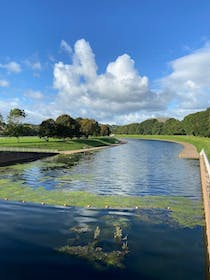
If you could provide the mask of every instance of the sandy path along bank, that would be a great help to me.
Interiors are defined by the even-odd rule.
[[[64,154],[69,155],[67,154],[83,153],[88,152],[95,151],[107,148],[114,147],[118,146],[122,144],[126,144],[126,142],[125,141],[121,141],[121,142],[117,144],[113,144],[106,146],[102,146],[90,148],[86,148],[82,149],[73,150],[59,151],[60,154]]]
[[[180,158],[195,159],[199,159],[200,157],[199,153],[197,151],[196,147],[193,145],[189,143],[183,142],[175,142],[181,144],[183,146],[183,150],[182,151],[179,155]]]
[[[199,159],[200,157],[199,153],[197,151],[196,147],[193,145],[189,143],[180,141],[173,140],[167,139],[161,139],[155,138],[157,139],[149,139],[148,137],[148,140],[161,141],[169,142],[173,142],[179,144],[183,146],[183,149],[179,155],[179,158],[192,159]],[[142,138],[142,140],[147,140],[147,138]],[[140,137],[139,139],[141,139]]]

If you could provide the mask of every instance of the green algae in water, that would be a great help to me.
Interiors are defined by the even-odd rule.
[[[72,174],[60,176],[56,178],[56,182],[57,180],[59,185],[63,185],[65,183],[73,181],[87,180],[90,180],[94,178],[93,174],[87,173],[75,173],[77,174],[72,173]]]
[[[122,251],[118,250],[110,252],[104,252],[102,248],[100,247],[95,247],[95,243],[90,243],[90,244],[83,246],[72,246],[66,245],[62,247],[57,249],[59,252],[76,256],[81,257],[96,265],[95,266],[95,267],[99,266],[100,269],[102,265],[103,266],[113,266],[119,268],[124,268],[124,266],[122,262],[127,253],[126,254],[127,249]]]
[[[189,199],[189,198],[173,196],[174,197],[166,196],[124,196],[114,195],[110,196],[102,195],[98,195],[82,191],[74,191],[50,190],[50,191],[41,186],[35,189],[25,185],[23,181],[12,182],[10,179],[0,179],[0,198],[6,198],[10,200],[19,201],[24,200],[28,202],[49,204],[54,205],[62,205],[83,207],[104,208],[108,205],[111,208],[123,209],[128,207],[128,209],[137,207],[140,209],[162,209],[168,211],[171,218],[177,222],[179,226],[188,227],[203,226],[204,224],[202,203],[200,201]]]
[[[59,154],[51,157],[44,158],[40,160],[36,160],[35,162],[22,163],[18,163],[11,166],[0,167],[1,173],[3,172],[7,173],[6,172],[12,171],[13,173],[16,172],[21,172],[35,167],[34,166],[38,167],[36,168],[46,169],[44,168],[51,169],[66,167],[69,168],[77,164],[83,157],[83,155],[82,154],[78,154],[68,155]]]

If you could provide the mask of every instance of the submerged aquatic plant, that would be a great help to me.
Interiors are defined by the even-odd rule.
[[[98,238],[100,234],[100,230],[99,226],[97,226],[94,232],[94,239],[91,241],[86,245],[81,246],[81,245],[74,246],[70,245],[66,245],[56,249],[59,252],[81,257],[93,263],[96,267],[113,266],[118,268],[122,268],[124,267],[123,262],[122,264],[124,258],[128,253],[128,248],[127,241],[121,244],[121,249],[119,246],[119,250],[107,251],[103,251],[105,250],[101,247],[97,246],[98,242]]]
[[[102,248],[100,247],[95,247],[93,243],[89,243],[88,245],[82,246],[71,246],[67,245],[57,249],[59,252],[77,256],[82,257],[93,263],[97,264],[97,267],[106,266],[113,266],[119,268],[124,268],[124,266],[122,262],[124,258],[127,253],[125,250],[121,251],[120,250],[116,250],[109,252],[104,252]]]
[[[70,228],[69,230],[76,233],[86,233],[90,231],[89,226],[87,225],[83,226],[75,226]]]
[[[94,232],[94,240],[98,240],[98,239],[100,235],[100,230],[99,226],[97,226]]]
[[[115,229],[114,233],[114,237],[115,241],[120,242],[121,242],[122,238],[122,230],[120,226],[116,226]]]
[[[122,243],[122,250],[129,252],[128,251],[128,242],[126,241]]]

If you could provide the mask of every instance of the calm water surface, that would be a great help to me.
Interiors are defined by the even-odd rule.
[[[192,228],[182,227],[177,224],[171,219],[166,211],[156,209],[146,210],[116,210],[111,209],[101,210],[72,207],[66,208],[34,205],[0,201],[0,218],[0,266],[1,280],[48,279],[105,279],[109,278],[128,279],[206,279],[206,255],[203,234],[203,227],[197,226]],[[0,178],[9,178],[13,181],[22,180],[25,184],[35,188],[43,185],[48,191],[59,188],[64,191],[73,190],[84,190],[102,195],[112,194],[127,195],[163,195],[184,196],[194,200],[201,200],[199,169],[199,162],[194,160],[184,160],[177,157],[182,148],[179,144],[157,141],[129,140],[128,144],[86,155],[73,166],[63,165],[55,167],[53,158],[26,164],[21,168],[9,167],[1,168]],[[120,249],[112,237],[117,225],[122,228],[123,237],[127,238],[129,252],[121,261],[121,267],[110,266],[78,256],[69,255],[56,251],[63,246],[84,246],[93,241],[93,233],[98,225],[101,230],[99,245],[105,253]]]

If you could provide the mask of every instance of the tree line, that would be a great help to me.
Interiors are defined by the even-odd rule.
[[[174,118],[164,119],[166,120],[160,119],[149,119],[144,121],[140,123],[132,123],[127,125],[119,126],[113,126],[112,133],[121,134],[130,134],[153,135],[192,135],[197,136],[210,137],[210,107],[207,110],[187,115],[182,121],[178,120]]]
[[[17,108],[10,110],[5,122],[1,114],[0,115],[0,135],[17,137],[24,136],[38,136],[47,140],[49,137],[66,138],[75,138],[94,136],[107,136],[111,133],[120,134],[131,134],[154,135],[189,135],[210,137],[210,108],[203,111],[187,115],[182,121],[173,118],[165,119],[149,119],[139,123],[133,123],[121,126],[111,126],[103,124],[99,124],[96,120],[85,118],[73,118],[67,114],[63,114],[57,117],[55,120],[51,118],[42,121],[40,125],[27,124],[23,122],[26,116],[25,111]]]
[[[39,129],[39,136],[42,137],[47,137],[70,138],[74,138],[74,137],[78,138],[83,137],[87,138],[90,136],[109,136],[111,131],[110,130],[109,126],[104,124],[99,124],[95,119],[79,118],[75,119],[70,116],[66,114],[64,114],[57,117],[56,120],[50,119],[45,120],[40,124]]]
[[[109,126],[104,124],[99,124],[95,119],[79,118],[75,119],[68,115],[67,114],[63,114],[57,117],[55,120],[51,118],[46,120],[42,121],[40,125],[35,125],[23,123],[26,116],[25,111],[17,108],[10,110],[5,123],[1,114],[0,115],[0,134],[6,136],[20,137],[21,136],[38,136],[47,140],[49,137],[64,138],[78,138],[83,137],[87,138],[90,136],[109,136],[111,132]]]

